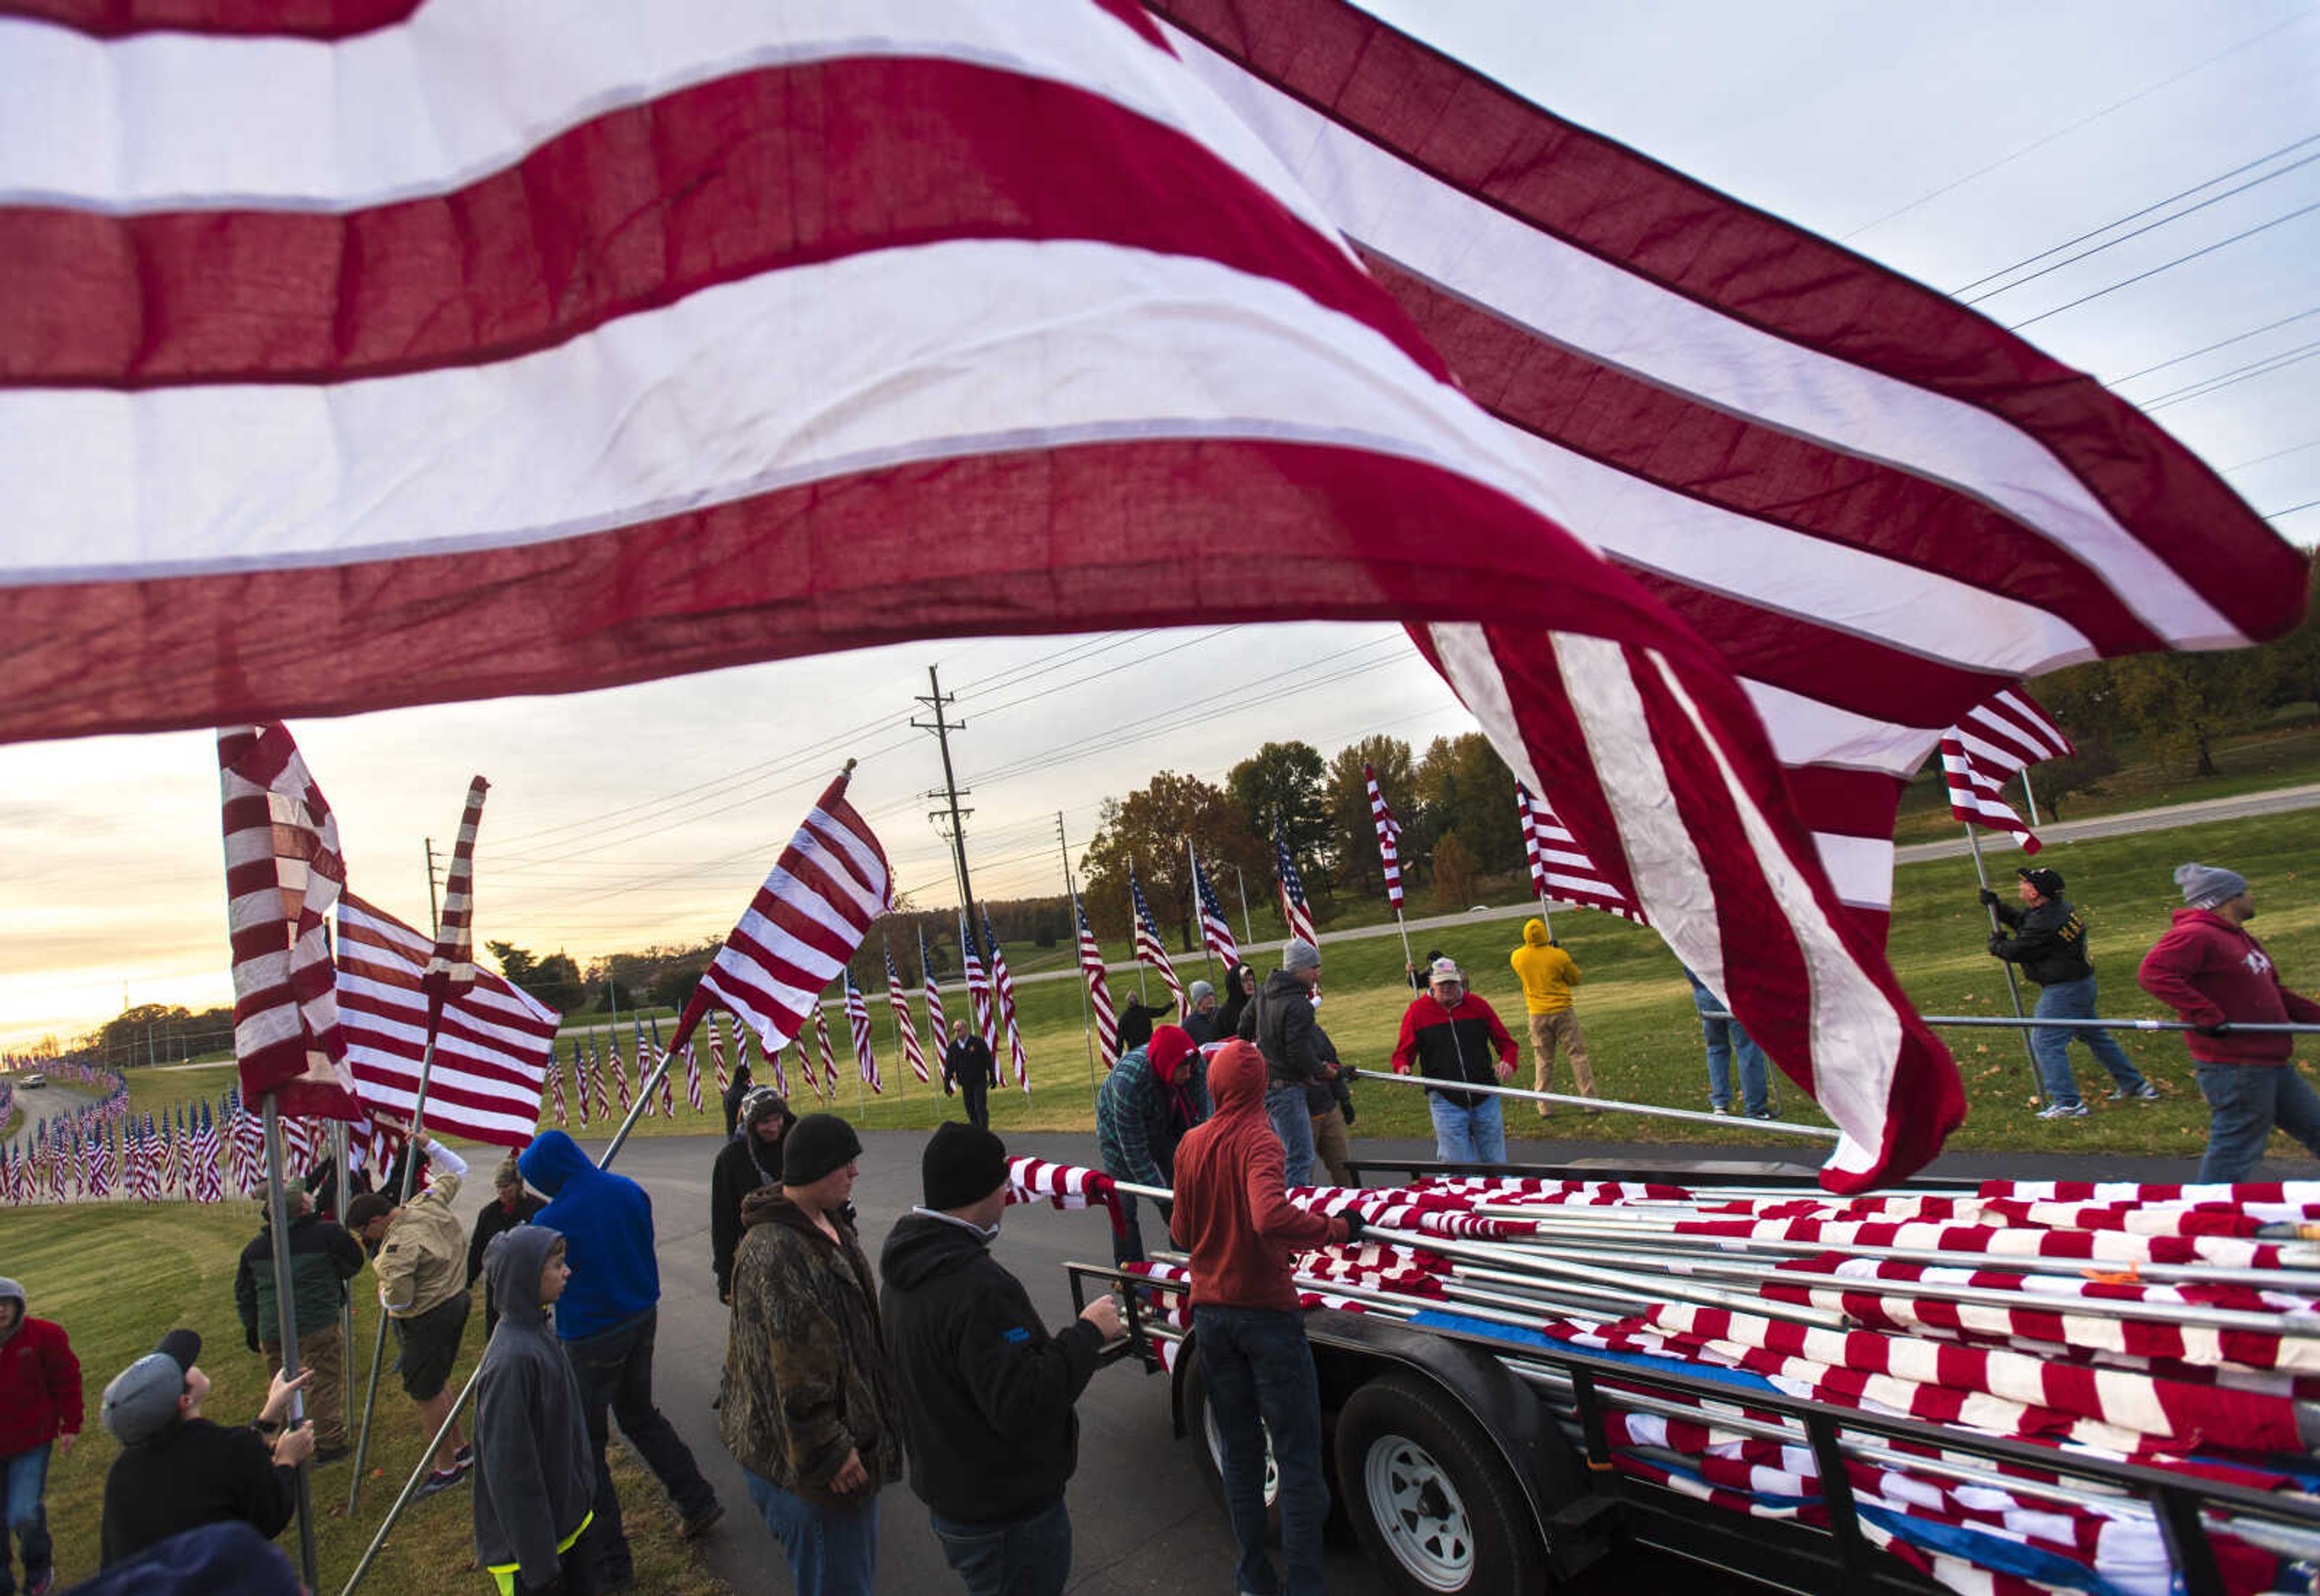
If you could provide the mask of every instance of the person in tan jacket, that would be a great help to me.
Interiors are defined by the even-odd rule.
[[[433,1435],[451,1414],[454,1399],[447,1388],[468,1315],[466,1227],[451,1210],[467,1166],[458,1156],[430,1138],[424,1147],[432,1163],[427,1187],[400,1207],[383,1192],[362,1193],[349,1205],[346,1228],[374,1250],[379,1298],[394,1326],[399,1345],[398,1373],[428,1434]],[[474,1464],[456,1420],[446,1432],[430,1473],[414,1494],[413,1501],[458,1484]]]
[[[1581,974],[1573,958],[1549,935],[1544,919],[1535,917],[1525,922],[1522,946],[1510,955],[1509,963],[1523,985],[1534,1057],[1534,1091],[1552,1092],[1554,1059],[1558,1044],[1566,1051],[1580,1094],[1593,1098],[1597,1093],[1585,1039],[1575,1011],[1572,990],[1581,984]],[[1536,1105],[1539,1117],[1548,1117],[1551,1106],[1542,1102]]]

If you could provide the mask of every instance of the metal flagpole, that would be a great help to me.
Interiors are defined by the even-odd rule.
[[[1082,913],[1071,866],[1063,812],[1057,812],[1058,839],[1066,882],[1067,894],[1073,911],[1073,935],[1075,962],[1078,957],[1078,929]],[[1092,1104],[1097,1093],[1092,1011],[1087,993],[1086,975],[1083,970],[1079,973],[1078,985],[1083,1020],[1083,1040],[1086,1053]]]
[[[1979,883],[1982,890],[1989,891],[1989,880],[1975,827],[1969,823],[1964,826]],[[2025,1017],[2012,962],[2000,960],[2014,1012],[2018,1020]],[[2036,1054],[2030,1033],[2025,1031],[2024,1043],[2030,1065],[2034,1088],[2042,1101],[2050,1101],[2039,1075]],[[2001,929],[2001,922],[1995,904],[1988,907],[1990,931],[1994,934]]]
[[[403,1165],[395,1203],[398,1208],[408,1204],[423,1138],[423,1115],[435,1048],[440,1011],[430,1003],[430,1020],[411,1128],[403,1156]],[[378,1386],[383,1366],[384,1347],[391,1327],[383,1310],[365,1397],[362,1420],[354,1452],[348,1510],[351,1516],[358,1506],[368,1435],[373,1419]]]
[[[1405,954],[1405,966],[1414,970],[1414,957],[1407,932],[1406,923],[1401,909],[1398,907],[1394,911],[1397,923]]]
[[[1539,902],[1542,918],[1550,940],[1554,937],[1547,893],[1542,889],[1539,894]]]
[[[1253,947],[1255,943],[1245,885],[1245,878],[1237,864],[1234,865],[1237,887],[1244,919],[1244,941]]]
[[[334,1223],[341,1223],[349,1200],[351,1172],[349,1153],[349,1127],[345,1120],[332,1120],[331,1125],[331,1155],[335,1168],[333,1212],[326,1216]],[[357,1347],[351,1293],[342,1291],[340,1316],[342,1347],[349,1353]],[[351,1357],[341,1356],[341,1389],[340,1410],[342,1414],[352,1411],[354,1397],[354,1366]]]
[[[2027,769],[2025,766],[2019,773],[2022,784],[2031,826],[2035,829],[2042,823]]]
[[[263,1120],[267,1161],[267,1205],[276,1306],[276,1327],[283,1351],[284,1377],[295,1380],[300,1368],[287,1231],[288,1219],[284,1191],[285,1176],[277,1093],[270,1091],[263,1095]],[[318,1582],[317,1558],[310,1488],[310,1462],[301,1462],[295,1474],[295,1498],[299,1533],[301,1569],[309,1590]],[[287,1423],[293,1427],[304,1420],[304,1392],[295,1393]]]

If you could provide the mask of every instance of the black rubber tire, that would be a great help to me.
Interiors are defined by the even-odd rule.
[[[1334,1446],[1338,1492],[1364,1554],[1398,1590],[1414,1596],[1442,1596],[1445,1592],[1533,1592],[1547,1589],[1550,1567],[1527,1498],[1500,1450],[1449,1394],[1421,1376],[1396,1374],[1373,1380],[1356,1389],[1339,1411]],[[1466,1528],[1464,1556],[1444,1555],[1430,1582],[1411,1567],[1388,1532],[1382,1517],[1391,1507],[1371,1501],[1368,1471],[1373,1447],[1392,1447],[1396,1440],[1413,1444],[1428,1456],[1458,1498]]]
[[[1201,1476],[1212,1497],[1221,1510],[1226,1504],[1221,1472],[1221,1454],[1211,1424],[1203,1372],[1195,1353],[1187,1349],[1192,1362],[1185,1373],[1184,1406],[1186,1433],[1195,1447]],[[1279,1546],[1281,1534],[1281,1510],[1276,1483],[1266,1501],[1268,1546]]]

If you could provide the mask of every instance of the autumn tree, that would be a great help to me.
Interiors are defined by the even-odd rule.
[[[1455,830],[1442,833],[1432,849],[1436,900],[1445,909],[1462,909],[1472,904],[1481,869],[1474,856]]]
[[[1364,766],[1373,767],[1382,789],[1403,831],[1399,853],[1406,872],[1410,860],[1425,857],[1430,845],[1416,785],[1412,749],[1404,739],[1374,733],[1340,749],[1329,761],[1328,788],[1331,827],[1344,843],[1337,880],[1345,887],[1373,893],[1382,892],[1382,867],[1378,849]]]
[[[1414,772],[1414,782],[1436,836],[1454,830],[1482,874],[1505,873],[1522,867],[1524,854],[1512,774],[1486,738],[1477,731],[1453,738],[1437,737],[1430,743]]]
[[[1269,850],[1257,844],[1244,810],[1224,791],[1192,775],[1161,772],[1144,788],[1120,799],[1103,800],[1099,830],[1082,857],[1083,900],[1098,936],[1124,934],[1132,922],[1128,874],[1131,865],[1162,932],[1174,927],[1182,948],[1193,948],[1197,915],[1186,847],[1188,838],[1211,876],[1222,866],[1235,865],[1255,875],[1269,872]]]
[[[1318,750],[1303,741],[1266,742],[1254,755],[1233,766],[1227,775],[1227,789],[1269,853],[1276,819],[1310,892],[1332,881],[1346,845],[1332,822],[1328,785],[1328,766]]]

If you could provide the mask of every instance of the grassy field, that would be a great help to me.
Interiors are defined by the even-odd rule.
[[[60,1578],[73,1582],[96,1571],[104,1475],[119,1448],[96,1421],[99,1398],[108,1380],[177,1325],[196,1328],[205,1338],[201,1366],[215,1384],[204,1412],[222,1423],[242,1423],[258,1410],[270,1373],[243,1346],[231,1292],[237,1254],[255,1232],[255,1203],[235,1202],[212,1207],[173,1203],[147,1208],[111,1205],[0,1212],[0,1258],[27,1289],[31,1313],[64,1324],[83,1366],[87,1419],[82,1439],[68,1456],[52,1461],[47,1501]],[[326,1591],[341,1588],[415,1463],[425,1439],[392,1371],[383,1375],[361,1511],[350,1519],[345,1510],[351,1458],[313,1471],[320,1573]],[[409,1509],[365,1582],[364,1590],[427,1596],[447,1588],[488,1588],[474,1564],[469,1492],[461,1487]],[[656,1483],[617,1446],[614,1461],[642,1590],[708,1596],[728,1590],[675,1537],[675,1522]],[[355,1359],[358,1409],[376,1328],[377,1308],[367,1274],[354,1283],[359,1353]],[[482,1347],[478,1316],[454,1381],[464,1382]],[[295,1564],[297,1542],[294,1526],[278,1541]]]

